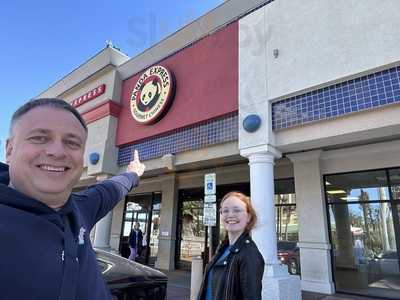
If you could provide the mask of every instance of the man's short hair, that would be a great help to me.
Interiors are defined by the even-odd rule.
[[[78,111],[72,106],[67,102],[61,99],[55,98],[40,98],[31,100],[24,104],[15,111],[11,119],[10,130],[10,136],[12,136],[13,127],[20,117],[33,109],[37,107],[51,107],[53,108],[67,111],[73,114],[84,128],[86,132],[88,131],[87,126],[84,120]]]

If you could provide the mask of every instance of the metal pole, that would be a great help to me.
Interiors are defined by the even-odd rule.
[[[208,237],[209,253],[209,261],[211,261],[211,258],[213,254],[212,245],[212,226],[208,226]]]

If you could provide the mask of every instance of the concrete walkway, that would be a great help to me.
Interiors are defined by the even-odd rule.
[[[167,300],[190,300],[190,272],[177,270],[169,272],[163,271],[168,277]],[[302,299],[305,300],[369,300],[373,299],[378,300],[381,298],[370,298],[343,294],[327,295],[315,293],[306,292],[302,292]]]

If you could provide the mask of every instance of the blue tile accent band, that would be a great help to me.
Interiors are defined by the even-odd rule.
[[[400,66],[399,66],[354,79],[296,96],[279,101],[272,104],[272,125],[274,130],[282,129],[305,124],[317,121],[330,119],[356,112],[372,109],[390,104],[400,102]]]
[[[226,142],[233,141],[238,139],[238,114],[234,113],[217,119],[210,120],[200,124],[185,128],[176,130],[167,134],[155,137],[133,144],[125,145],[119,148],[118,157],[118,164],[121,165],[127,164],[133,159],[132,154],[134,148],[138,150],[143,161],[159,157],[169,153],[177,153],[192,150],[200,149],[208,146]]]

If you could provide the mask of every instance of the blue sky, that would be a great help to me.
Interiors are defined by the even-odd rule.
[[[136,1],[120,0],[110,1],[96,0],[78,1],[74,0],[66,1],[62,0],[58,1],[27,1],[15,0],[0,2],[0,120],[0,161],[4,161],[4,144],[8,134],[8,128],[11,115],[21,104],[34,97],[105,47],[106,40],[110,40],[126,54],[133,57],[163,38],[224,2],[223,0],[170,0]]]

